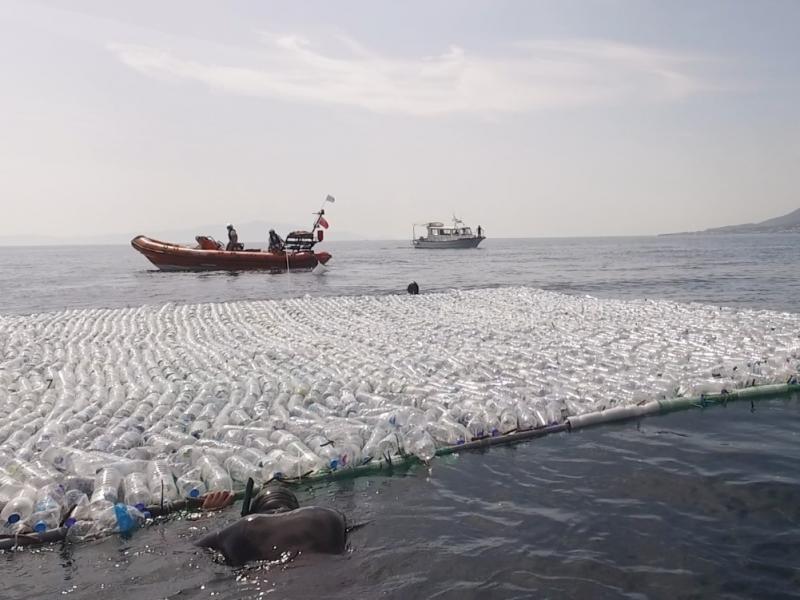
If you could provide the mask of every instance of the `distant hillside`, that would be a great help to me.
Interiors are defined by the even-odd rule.
[[[677,233],[666,235],[709,234],[746,233],[784,233],[795,232],[800,233],[800,208],[785,215],[766,220],[758,223],[752,223],[711,228],[701,231]]]

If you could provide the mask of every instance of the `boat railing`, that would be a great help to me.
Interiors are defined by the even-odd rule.
[[[283,246],[285,251],[290,252],[296,252],[311,251],[317,242],[313,234],[314,233],[303,231],[295,231],[288,234]]]

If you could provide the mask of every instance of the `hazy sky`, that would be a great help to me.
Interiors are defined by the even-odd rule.
[[[1,0],[0,19],[0,235],[144,232],[226,221],[270,220],[305,224],[327,193],[338,199],[329,212],[333,240],[337,229],[395,238],[409,237],[411,222],[448,219],[452,213],[492,234],[541,236],[647,234],[761,220],[800,208],[800,2],[660,1],[521,1],[321,2],[92,1],[46,2]]]

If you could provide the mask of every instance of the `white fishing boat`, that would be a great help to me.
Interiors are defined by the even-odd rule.
[[[473,233],[471,228],[464,225],[463,221],[454,217],[452,227],[445,227],[442,222],[431,222],[412,225],[412,243],[415,248],[430,249],[449,249],[476,248],[485,237],[481,226],[477,226],[477,233]],[[427,235],[417,237],[416,230],[417,226],[426,228]]]

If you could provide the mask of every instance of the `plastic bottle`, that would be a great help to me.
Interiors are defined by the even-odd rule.
[[[327,464],[328,468],[335,470],[340,466],[340,456],[338,448],[335,447],[335,443],[324,436],[315,434],[308,437],[305,441],[308,448]]]
[[[179,493],[171,470],[168,464],[165,460],[157,460],[148,464],[147,471],[148,483],[152,496],[155,501],[160,502],[163,494],[163,498],[164,502],[179,499]]]
[[[118,470],[111,468],[102,468],[95,477],[94,488],[91,498],[92,503],[104,501],[114,503],[118,500],[119,494],[119,490],[122,479],[122,477]]]
[[[32,514],[36,498],[36,489],[28,485],[23,485],[21,489],[10,499],[0,514],[0,521],[3,523],[14,524],[20,521],[24,521]]]
[[[390,432],[383,437],[380,441],[373,445],[364,447],[364,456],[373,458],[374,459],[381,459],[385,456],[395,456],[399,453],[401,446],[401,440],[398,433]]]
[[[447,417],[443,416],[436,422],[428,424],[427,429],[433,439],[443,445],[459,445],[468,441],[469,433],[464,426]]]
[[[51,422],[44,426],[35,445],[35,450],[42,451],[51,446],[59,443],[66,433],[66,426],[60,423]]]
[[[182,497],[196,498],[204,494],[206,490],[206,486],[202,479],[200,467],[196,467],[189,470],[177,479],[177,486]]]
[[[436,446],[434,440],[426,430],[415,429],[409,432],[405,437],[404,443],[406,452],[415,455],[425,462],[429,461],[436,455]]]
[[[520,404],[517,408],[518,429],[523,430],[527,430],[535,428],[538,425],[536,416],[531,408],[525,404]]]
[[[309,471],[314,471],[326,467],[325,460],[318,456],[299,440],[295,440],[286,445],[286,450],[298,458],[300,469],[305,473]]]
[[[255,480],[260,479],[260,469],[255,465],[249,462],[240,456],[231,456],[225,460],[224,465],[228,472],[233,482],[243,484],[251,477]]]
[[[265,451],[255,448],[244,448],[239,453],[240,456],[247,461],[259,467],[263,467],[263,462],[266,456],[266,452],[274,448],[274,446],[269,446]]]
[[[65,493],[65,504],[68,515],[64,523],[65,527],[70,527],[80,520],[88,520],[90,516],[91,505],[88,496],[79,490],[71,489]]]
[[[274,449],[267,453],[262,470],[262,477],[265,482],[274,478],[279,479],[293,477],[297,477],[303,474],[301,470],[300,459],[280,449]]]
[[[61,517],[65,507],[65,492],[64,487],[60,484],[52,484],[38,490],[34,507],[30,520],[33,525],[34,530],[41,533],[50,529],[56,528],[60,525]]]
[[[201,457],[197,463],[201,470],[202,476],[209,492],[216,491],[233,491],[233,485],[230,477],[227,471],[213,457],[206,454]]]
[[[149,505],[153,496],[150,489],[146,475],[141,472],[133,472],[126,476],[123,481],[124,499],[127,504],[139,508]]]
[[[117,527],[117,520],[115,506],[112,504],[107,505],[97,505],[90,510],[89,518],[86,522],[91,523],[90,527],[86,533],[88,537],[93,537],[114,531]]]
[[[507,409],[501,413],[499,420],[499,431],[502,435],[518,428],[519,421],[517,414],[513,410]]]
[[[0,481],[3,485],[0,485],[0,512],[4,509],[6,505],[13,497],[17,495],[22,488],[22,484],[10,478],[7,479],[0,477]]]
[[[489,434],[486,421],[483,414],[478,413],[470,417],[466,423],[466,426],[472,438],[481,438]]]

